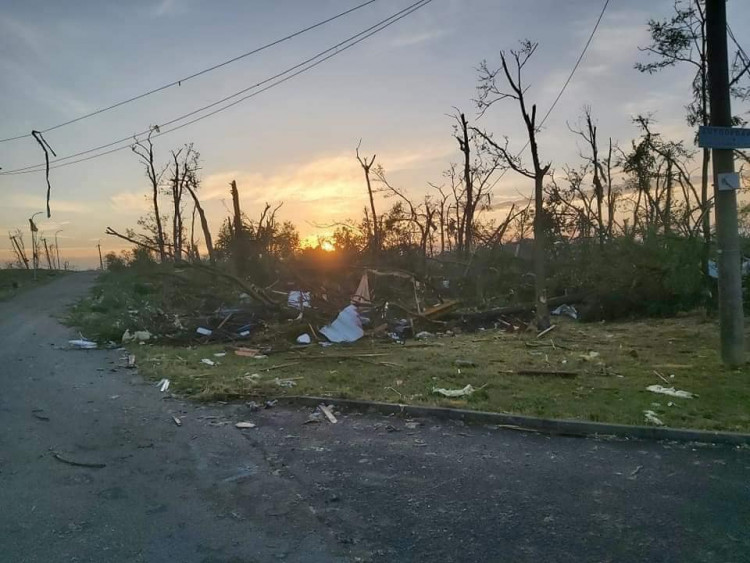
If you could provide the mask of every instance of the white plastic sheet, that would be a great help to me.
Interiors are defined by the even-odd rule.
[[[339,313],[336,319],[330,324],[320,329],[320,331],[329,341],[338,343],[343,342],[354,342],[360,339],[364,334],[360,317],[357,308],[353,305],[349,305]]]

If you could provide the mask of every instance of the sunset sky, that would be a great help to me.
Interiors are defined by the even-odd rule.
[[[230,180],[237,180],[245,213],[254,218],[266,202],[285,202],[278,216],[296,222],[303,237],[329,232],[325,225],[360,215],[367,196],[354,150],[361,138],[364,153],[375,154],[394,182],[419,195],[459,156],[451,131],[453,106],[475,117],[476,67],[483,58],[496,65],[500,49],[515,48],[524,37],[541,43],[528,68],[529,97],[546,113],[574,64],[602,8],[603,0],[434,0],[427,6],[313,70],[218,114],[156,140],[157,160],[166,163],[170,150],[192,141],[202,156],[202,192],[214,233],[227,213]],[[180,78],[264,44],[359,4],[363,0],[197,0],[69,1],[3,0],[0,12],[0,138],[44,129]],[[689,95],[690,70],[677,67],[649,77],[633,69],[634,62],[646,59],[636,48],[647,43],[646,21],[671,14],[673,0],[612,0],[582,64],[539,137],[541,155],[556,167],[576,161],[579,148],[565,122],[575,123],[584,105],[590,105],[599,123],[599,136],[627,142],[636,134],[630,118],[638,113],[653,112],[658,130],[673,138],[693,138],[683,119]],[[125,137],[212,102],[284,70],[407,7],[413,0],[380,0],[352,14],[275,47],[146,98],[44,135],[60,157]],[[104,235],[106,225],[124,231],[146,212],[148,185],[136,156],[126,149],[106,156],[52,171],[52,218],[39,224],[51,236],[59,228],[62,255],[80,267],[93,266],[99,239],[104,251],[124,248],[120,241]],[[27,227],[30,214],[43,210],[46,187],[43,173],[0,176],[1,262],[10,258],[7,230]],[[517,108],[511,101],[494,106],[478,123],[498,135],[509,135],[512,147],[520,148],[525,140]],[[29,137],[0,145],[0,165],[6,171],[44,161],[40,147]],[[728,15],[738,40],[750,50],[750,2],[729,0]],[[509,172],[496,188],[496,201],[517,199],[529,193],[529,181]]]

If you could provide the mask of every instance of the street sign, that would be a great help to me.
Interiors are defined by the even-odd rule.
[[[750,148],[750,129],[746,129],[729,127],[707,126],[700,126],[699,131],[698,143],[701,148],[721,149],[739,149]]]
[[[733,172],[731,173],[718,173],[718,189],[722,191],[735,190],[740,190],[740,178],[738,173]]]

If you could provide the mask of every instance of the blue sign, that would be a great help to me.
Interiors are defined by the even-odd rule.
[[[750,148],[750,129],[745,129],[729,127],[701,126],[699,128],[698,145],[703,148],[722,149],[741,149]]]

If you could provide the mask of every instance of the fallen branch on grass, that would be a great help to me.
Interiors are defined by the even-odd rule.
[[[498,320],[502,316],[514,315],[524,313],[530,313],[534,311],[535,307],[535,303],[524,303],[514,305],[475,312],[453,312],[445,315],[445,319],[454,319],[471,321],[476,322],[486,322]],[[547,301],[548,307],[552,308],[564,304],[573,304],[582,302],[586,296],[584,292],[552,298]]]
[[[524,369],[520,370],[509,370],[501,371],[502,374],[510,374],[530,376],[555,376],[567,378],[571,378],[576,377],[580,373],[572,371],[556,370],[532,369]]]

